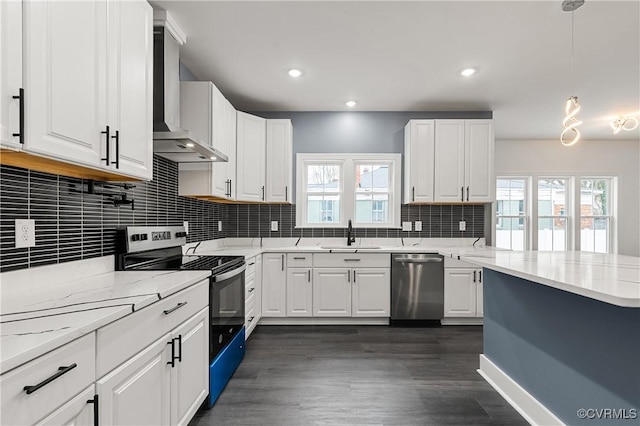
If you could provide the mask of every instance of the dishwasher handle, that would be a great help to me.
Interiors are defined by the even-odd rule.
[[[406,263],[439,263],[443,262],[443,258],[441,257],[429,257],[421,258],[401,257],[394,257],[393,260],[397,262]]]

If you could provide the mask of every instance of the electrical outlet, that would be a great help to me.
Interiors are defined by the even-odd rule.
[[[31,247],[35,246],[35,221],[28,219],[15,219],[15,247],[18,248]]]
[[[278,231],[278,221],[271,221],[271,231]]]
[[[222,232],[223,227],[222,222],[223,221],[218,221],[218,232]]]
[[[411,231],[412,229],[412,222],[402,222],[402,230],[405,231]]]
[[[466,220],[465,222],[464,220],[459,222],[459,231],[466,231]]]
[[[189,222],[187,221],[183,221],[183,226],[185,229],[185,231],[188,235],[189,231]]]
[[[415,221],[414,226],[414,230],[417,231],[422,231],[422,221]]]

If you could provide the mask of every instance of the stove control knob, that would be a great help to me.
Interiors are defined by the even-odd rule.
[[[187,235],[187,233],[185,232],[177,232],[175,236],[176,236],[176,238],[186,237]]]
[[[146,240],[148,239],[148,235],[146,234],[140,234],[140,239],[142,240]]]
[[[141,234],[134,234],[131,236],[131,240],[134,241],[139,241],[141,238]]]

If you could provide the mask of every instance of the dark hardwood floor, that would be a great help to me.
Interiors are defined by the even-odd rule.
[[[449,326],[438,328],[417,328],[374,326],[258,326],[248,341],[245,358],[212,409],[199,411],[189,425],[475,425],[525,425],[529,424],[476,372],[482,348],[482,326]]]

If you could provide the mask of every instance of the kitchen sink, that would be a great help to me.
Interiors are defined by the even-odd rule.
[[[354,245],[350,246],[344,245],[336,245],[334,246],[321,246],[322,249],[337,250],[354,250],[375,249],[381,249],[381,247],[380,246],[368,245],[362,245],[358,246]]]

